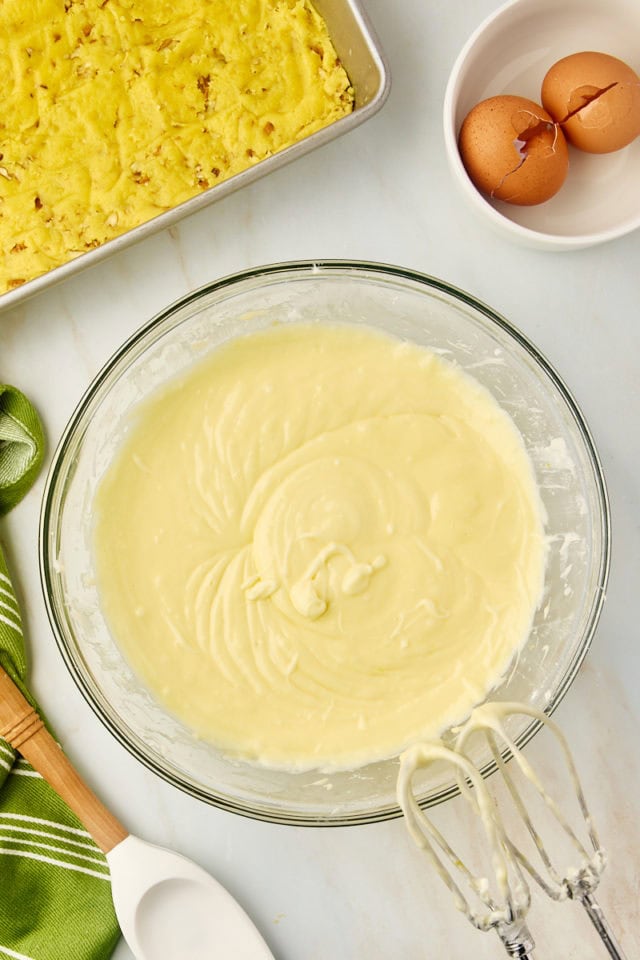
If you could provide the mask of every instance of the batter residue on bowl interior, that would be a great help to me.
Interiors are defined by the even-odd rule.
[[[99,484],[94,542],[100,592],[109,626],[129,662],[155,696],[189,727],[224,750],[269,766],[347,768],[394,755],[414,740],[433,736],[465,717],[499,679],[527,635],[542,585],[544,542],[540,503],[523,441],[512,422],[484,387],[433,353],[366,328],[347,325],[283,324],[230,341],[138,409],[116,457]]]

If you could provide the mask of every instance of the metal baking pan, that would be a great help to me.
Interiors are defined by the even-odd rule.
[[[348,74],[355,92],[354,110],[348,115],[294,144],[261,161],[251,168],[241,172],[148,221],[48,272],[0,295],[0,310],[7,309],[144,238],[168,227],[193,213],[354,128],[377,112],[386,100],[390,87],[390,76],[388,66],[378,40],[359,0],[314,0],[316,8],[325,20],[334,46]]]

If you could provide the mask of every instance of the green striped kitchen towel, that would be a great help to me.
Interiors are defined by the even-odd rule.
[[[107,861],[74,815],[24,759],[16,755],[7,742],[0,738],[0,960],[94,960],[111,957],[120,934],[113,909]],[[0,383],[0,517],[17,504],[30,487],[40,469],[44,447],[42,429],[34,408],[18,390]],[[0,662],[33,703],[25,687],[26,660],[20,611],[0,546]]]

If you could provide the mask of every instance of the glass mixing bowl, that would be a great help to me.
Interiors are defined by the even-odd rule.
[[[48,612],[64,659],[79,687],[100,718],[125,747],[160,776],[198,798],[238,813],[281,823],[332,825],[370,822],[399,815],[395,793],[398,758],[339,773],[273,771],[228,757],[201,741],[157,703],[126,663],[103,618],[91,549],[91,506],[96,484],[123,437],[124,423],[138,402],[223,341],[276,323],[299,321],[366,324],[426,346],[465,369],[489,390],[515,422],[529,451],[546,511],[549,548],[544,591],[528,640],[490,699],[523,701],[550,713],[565,695],[589,647],[603,602],[609,563],[609,513],[603,475],[589,431],[576,404],[560,378],[532,344],[507,321],[469,295],[436,279],[388,265],[334,261],[279,264],[251,270],[214,282],[174,303],[131,337],[104,367],[83,397],[60,442],[48,479],[41,521],[40,563]],[[417,794],[424,805],[439,803],[457,791],[449,773],[433,768],[416,781]],[[535,733],[538,725],[522,718],[510,730],[521,745]],[[482,754],[472,758],[489,773],[490,757]]]

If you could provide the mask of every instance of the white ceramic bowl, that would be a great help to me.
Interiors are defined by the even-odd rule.
[[[482,23],[462,48],[450,75],[444,102],[444,133],[446,150],[452,173],[472,208],[503,234],[526,245],[551,250],[578,249],[614,239],[640,227],[640,137],[622,151],[604,155],[590,155],[570,147],[570,167],[566,183],[550,201],[534,207],[519,207],[485,197],[474,187],[463,166],[456,141],[465,116],[474,105],[485,98],[502,94],[522,95],[539,103],[542,80],[549,67],[562,57],[585,50],[605,52],[620,58],[640,74],[640,3],[636,0],[511,0]]]

